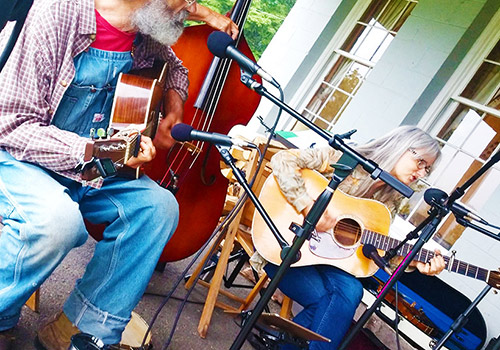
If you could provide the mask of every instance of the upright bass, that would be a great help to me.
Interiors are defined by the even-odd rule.
[[[145,172],[162,186],[174,192],[180,208],[180,214],[178,227],[160,257],[160,263],[180,260],[193,254],[207,241],[218,223],[223,207],[227,189],[228,181],[220,172],[220,156],[216,148],[206,142],[175,144],[169,151],[159,150],[155,159],[146,166]],[[187,27],[179,40],[173,47],[174,51],[188,69],[190,84],[184,112],[184,122],[199,130],[227,134],[234,125],[241,124],[246,125],[259,104],[260,96],[245,87],[240,81],[240,70],[236,63],[213,56],[209,51],[206,44],[208,37],[213,29],[206,25]],[[244,54],[254,60],[254,58],[243,36],[243,29],[252,0],[237,0],[231,13],[231,19],[241,28],[235,45]]]

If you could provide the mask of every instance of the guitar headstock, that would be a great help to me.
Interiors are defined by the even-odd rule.
[[[489,276],[487,283],[494,288],[499,289],[500,289],[500,272],[498,271],[490,271]]]

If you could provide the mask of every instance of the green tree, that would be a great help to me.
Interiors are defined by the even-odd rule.
[[[258,60],[289,12],[297,0],[253,0],[249,10],[248,17],[244,29],[244,35],[254,55],[256,60]],[[231,10],[234,4],[234,0],[199,0],[200,3],[220,13],[225,14]]]

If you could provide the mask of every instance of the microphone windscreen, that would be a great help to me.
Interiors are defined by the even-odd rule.
[[[425,191],[424,195],[424,199],[426,203],[430,205],[434,202],[443,204],[447,198],[447,194],[443,191],[439,189],[435,188],[430,188]]]
[[[364,246],[363,244],[362,251],[363,255],[368,258],[371,258],[373,252],[376,251],[376,247],[370,244],[365,244]]]
[[[187,141],[191,140],[191,138],[190,134],[193,129],[193,127],[187,124],[181,123],[180,123],[173,126],[171,131],[171,135],[175,140],[180,141]]]
[[[211,53],[218,57],[226,58],[226,48],[234,43],[233,39],[229,35],[224,32],[219,31],[215,31],[210,34],[207,41],[207,46]]]

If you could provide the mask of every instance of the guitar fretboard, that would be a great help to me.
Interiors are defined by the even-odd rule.
[[[454,272],[477,279],[484,281],[488,281],[489,277],[489,270],[461,261],[452,257],[443,256],[445,263],[445,269],[449,271]],[[364,230],[361,240],[361,244],[370,244],[379,249],[386,251],[396,247],[400,244],[399,240],[392,238],[370,230]],[[415,257],[415,260],[426,263],[435,256],[434,252],[422,248]],[[400,256],[406,256],[411,250],[413,246],[407,243],[399,249],[396,254]]]

